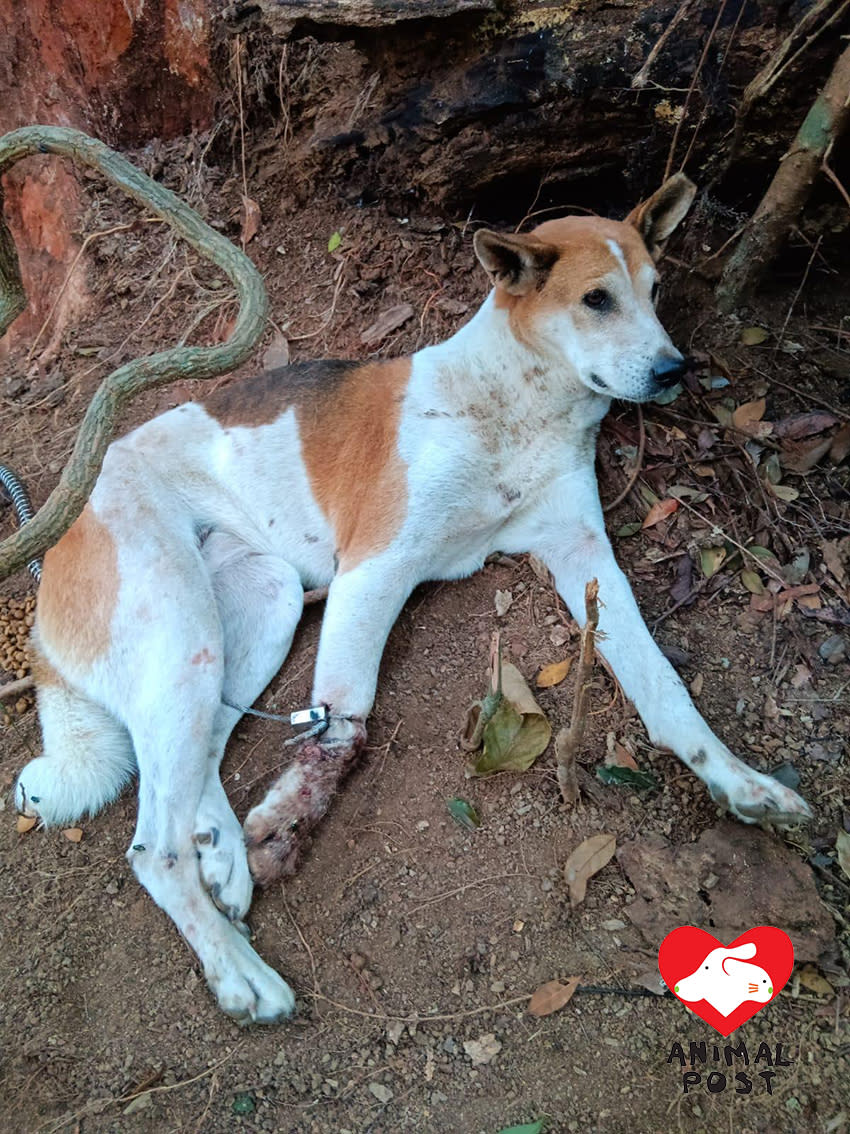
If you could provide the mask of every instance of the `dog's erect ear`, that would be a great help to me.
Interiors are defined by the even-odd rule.
[[[685,217],[696,194],[696,187],[684,173],[677,173],[671,177],[649,198],[634,209],[626,218],[626,222],[637,228],[651,254],[657,258],[660,247]]]
[[[558,256],[557,248],[530,235],[498,233],[485,229],[476,231],[473,242],[475,253],[495,286],[499,286],[510,294],[519,296],[542,287]]]

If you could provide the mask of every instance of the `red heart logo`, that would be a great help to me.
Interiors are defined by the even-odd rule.
[[[659,968],[665,984],[692,1011],[725,1037],[729,1035],[776,997],[789,978],[794,962],[793,944],[785,932],[773,926],[759,926],[748,930],[727,947],[711,934],[692,926],[683,926],[672,931],[666,936],[659,949]]]

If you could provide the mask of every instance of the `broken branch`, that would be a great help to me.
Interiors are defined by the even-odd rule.
[[[598,593],[598,579],[593,579],[586,584],[585,595],[586,621],[581,633],[580,652],[571,723],[569,727],[561,730],[556,739],[557,774],[563,802],[572,807],[578,800],[579,794],[576,767],[576,759],[582,745],[587,719],[587,696],[592,677],[596,636],[599,616]]]
[[[838,59],[823,89],[809,111],[755,213],[745,227],[737,247],[729,258],[716,292],[718,308],[723,313],[729,313],[754,291],[806,203],[825,158],[850,119],[850,45]]]

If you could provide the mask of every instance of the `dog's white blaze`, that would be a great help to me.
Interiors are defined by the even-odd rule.
[[[631,278],[625,256],[622,249],[618,243],[611,239],[607,239],[606,244],[618,262],[626,279],[631,283]]]

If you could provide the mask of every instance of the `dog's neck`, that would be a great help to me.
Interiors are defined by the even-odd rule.
[[[578,410],[591,426],[599,423],[610,405],[610,399],[586,387],[565,361],[519,340],[511,327],[508,309],[497,305],[493,290],[473,317],[450,338],[419,353],[427,364],[427,373],[434,394],[452,410],[485,414],[492,405],[501,408],[515,405],[519,412],[525,407],[546,418],[558,417]]]

